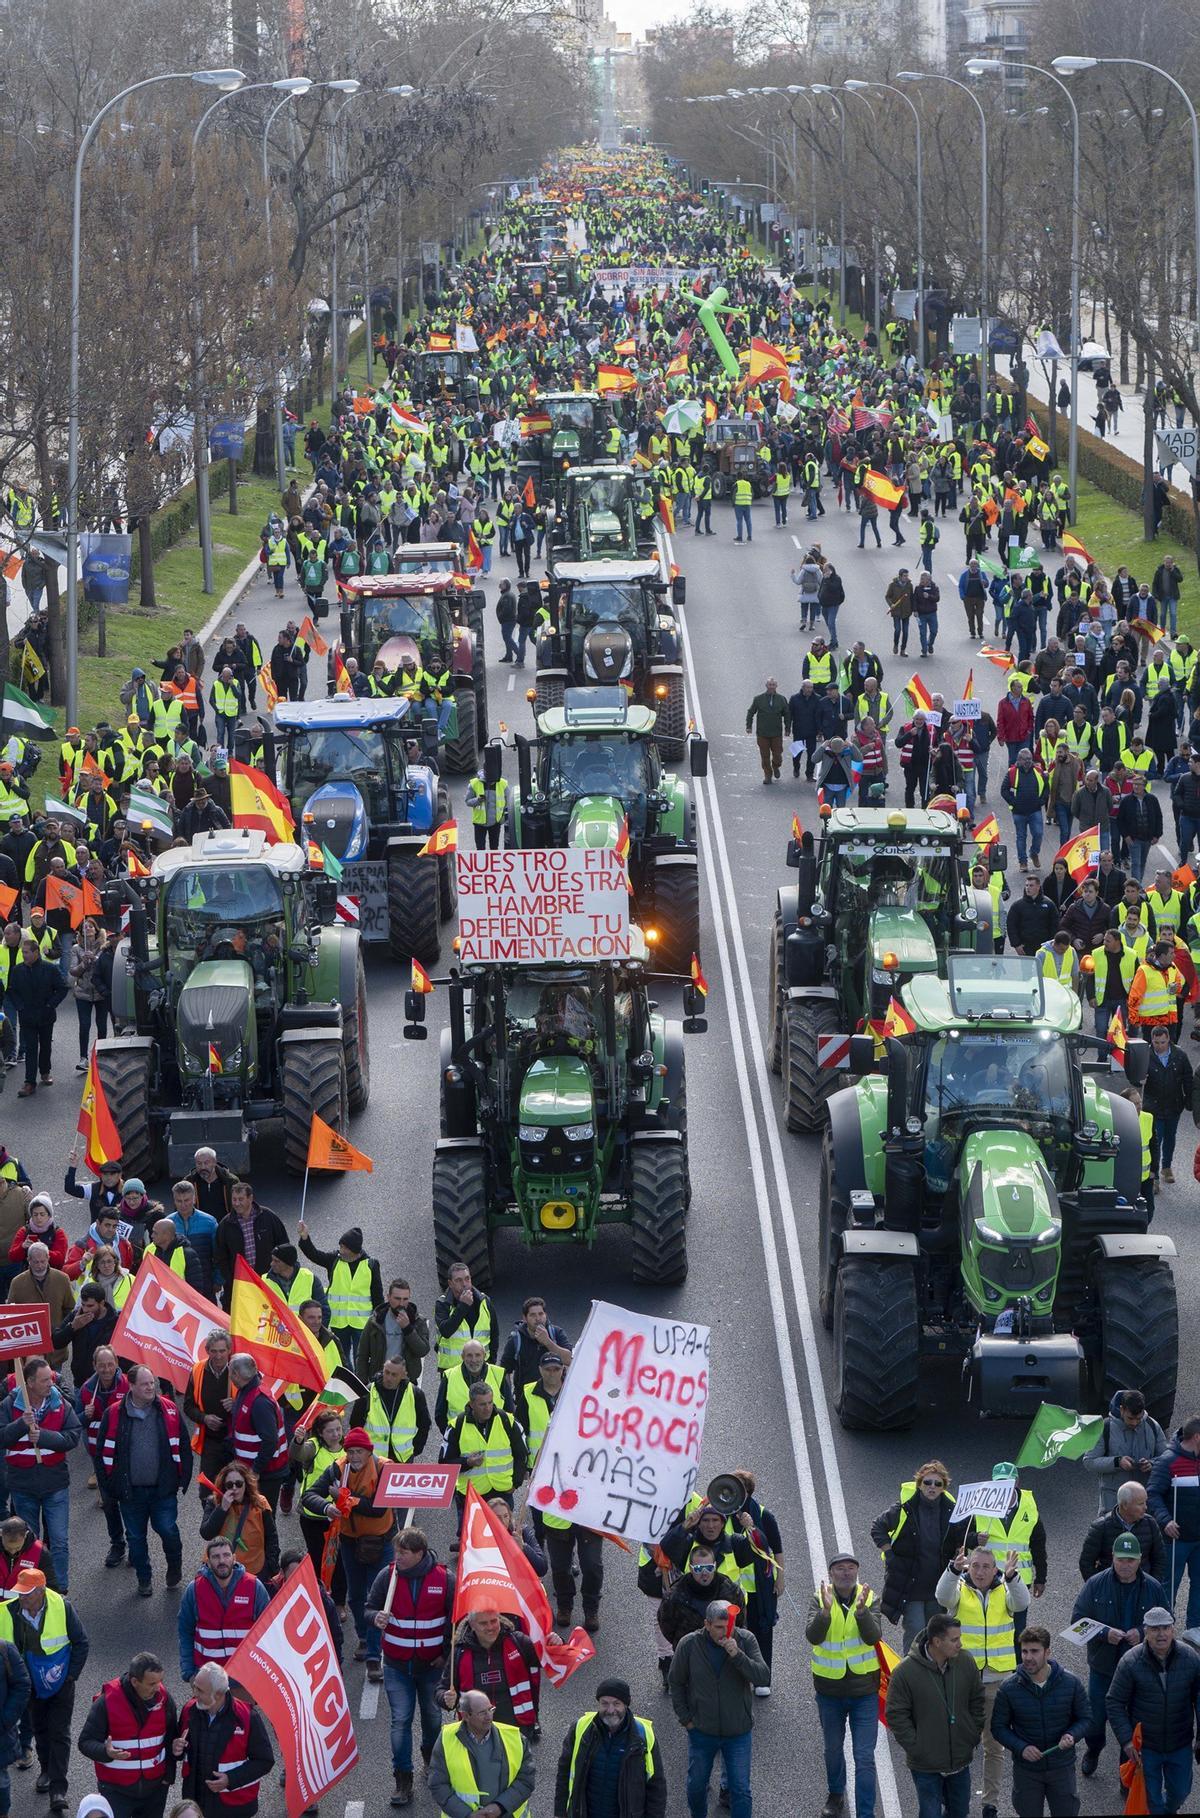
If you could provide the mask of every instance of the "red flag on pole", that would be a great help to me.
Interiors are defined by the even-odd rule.
[[[546,1679],[559,1685],[595,1654],[594,1646],[582,1627],[574,1629],[566,1642],[550,1642],[553,1626],[547,1592],[529,1564],[517,1539],[500,1523],[472,1485],[467,1486],[454,1604],[454,1622],[473,1610],[490,1609],[521,1617],[535,1646]]]

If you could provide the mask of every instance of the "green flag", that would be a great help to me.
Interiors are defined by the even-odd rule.
[[[326,875],[334,881],[339,881],[343,874],[343,867],[341,862],[334,856],[326,845],[322,844],[321,851]]]
[[[5,682],[3,692],[3,703],[0,709],[0,719],[6,726],[19,729],[20,734],[28,738],[49,741],[57,737],[50,715],[13,684]]]
[[[1093,1446],[1104,1426],[1104,1415],[1088,1416],[1051,1404],[1043,1404],[1033,1421],[1016,1459],[1017,1467],[1046,1468],[1062,1457],[1077,1459],[1085,1455]]]

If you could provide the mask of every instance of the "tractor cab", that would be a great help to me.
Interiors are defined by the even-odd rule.
[[[659,552],[654,527],[661,526],[653,484],[637,469],[609,465],[569,468],[559,476],[550,529],[551,570],[560,561],[622,560],[631,562]]]
[[[722,417],[714,420],[706,427],[703,459],[705,470],[712,476],[714,498],[731,497],[734,481],[743,478],[750,480],[757,497],[767,489],[766,469],[759,455],[761,432],[757,422],[741,417]]]
[[[602,460],[605,454],[604,443],[608,414],[604,401],[596,392],[540,393],[535,405],[525,412],[522,421],[530,433],[522,433],[517,459],[518,485],[530,476],[538,483],[546,483],[562,468]],[[537,426],[548,420],[548,427]]]
[[[653,737],[654,710],[630,703],[623,688],[567,689],[562,707],[547,711],[539,719],[535,786],[530,796],[530,816],[538,812],[532,804],[540,800],[549,835],[545,844],[607,848],[615,846],[625,823],[631,838],[645,835],[656,811],[663,769]]]
[[[330,656],[331,682],[334,686],[346,655],[355,655],[362,675],[370,676],[377,662],[382,665],[384,690],[390,694],[405,693],[415,716],[433,718],[448,769],[457,774],[473,774],[486,733],[486,682],[482,646],[466,620],[468,593],[460,574],[421,572],[415,574],[358,576],[347,579],[341,588],[340,641]]]
[[[550,587],[549,608],[564,663],[573,679],[608,687],[623,681],[640,690],[639,680],[653,657],[666,653],[671,661],[677,660],[679,627],[669,608],[666,583],[661,579],[656,564],[612,562],[559,565]]]
[[[478,408],[480,396],[479,376],[473,365],[477,356],[454,349],[427,349],[414,355],[413,380],[413,397],[423,403],[439,403],[452,399],[465,408]]]

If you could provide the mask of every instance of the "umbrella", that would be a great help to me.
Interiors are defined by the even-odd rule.
[[[703,404],[695,400],[685,400],[670,404],[664,413],[662,420],[663,426],[667,433],[674,435],[685,435],[700,430],[703,422]]]

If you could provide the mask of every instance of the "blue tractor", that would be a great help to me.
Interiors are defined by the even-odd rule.
[[[441,927],[456,911],[455,855],[418,856],[432,831],[451,816],[448,792],[436,769],[436,721],[417,718],[408,699],[334,697],[315,701],[280,703],[263,734],[263,766],[290,800],[299,839],[330,856],[340,869],[338,915],[357,923],[363,944],[386,942],[391,958],[429,965],[440,959]]]

